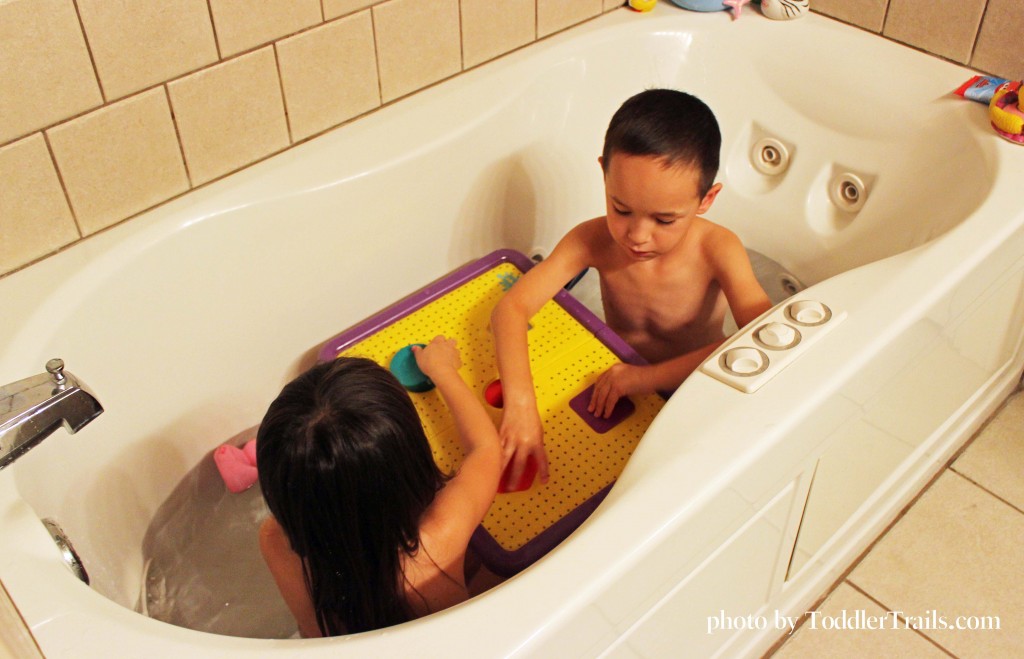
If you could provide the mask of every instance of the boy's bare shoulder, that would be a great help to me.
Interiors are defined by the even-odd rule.
[[[743,250],[742,242],[736,234],[727,228],[703,217],[697,217],[694,227],[699,231],[699,240],[704,254],[709,260],[714,261],[723,258],[727,258],[738,250]]]
[[[578,240],[589,244],[602,243],[610,239],[606,223],[606,219],[603,215],[580,223],[570,230],[566,237],[572,237]]]
[[[587,265],[597,265],[605,256],[612,245],[613,241],[607,227],[606,218],[602,216],[578,224],[567,234],[563,240],[586,256]]]

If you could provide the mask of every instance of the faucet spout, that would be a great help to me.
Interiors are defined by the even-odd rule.
[[[103,413],[103,408],[91,391],[73,375],[63,371],[64,363],[59,359],[51,359],[46,366],[47,373],[26,378],[0,388],[0,470],[14,461],[62,426],[72,435]]]

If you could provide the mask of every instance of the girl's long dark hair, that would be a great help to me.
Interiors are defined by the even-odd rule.
[[[341,358],[316,366],[289,383],[269,407],[257,434],[257,459],[260,485],[267,505],[303,562],[306,585],[315,608],[319,627],[324,636],[363,631],[396,624],[412,618],[403,594],[402,555],[411,555],[419,549],[419,522],[446,478],[436,467],[418,415],[407,393],[391,373],[369,359]]]

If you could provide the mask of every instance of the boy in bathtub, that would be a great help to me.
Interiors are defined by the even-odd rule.
[[[542,484],[548,480],[548,467],[528,357],[527,321],[573,277],[588,267],[598,271],[607,324],[651,364],[647,366],[616,364],[597,380],[589,408],[597,416],[608,417],[620,397],[674,389],[724,341],[723,322],[727,305],[740,328],[770,308],[771,302],[755,277],[745,249],[734,233],[704,218],[723,186],[713,182],[718,171],[721,136],[714,114],[702,101],[684,92],[654,88],[631,97],[615,112],[607,130],[600,164],[604,174],[607,215],[581,223],[564,236],[548,257],[520,278],[494,309],[492,323],[504,396],[504,413],[500,430],[505,460],[511,460],[507,482],[517,483],[531,456]]]

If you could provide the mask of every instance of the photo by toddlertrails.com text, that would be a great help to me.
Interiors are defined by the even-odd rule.
[[[995,631],[1001,629],[1000,616],[986,615],[945,615],[930,609],[919,615],[897,610],[880,614],[859,609],[850,611],[844,610],[831,614],[826,614],[820,611],[811,611],[804,615],[787,616],[778,611],[770,614],[731,616],[721,609],[717,615],[707,617],[707,634],[734,631],[772,629],[792,635],[805,616],[804,626],[813,630],[878,630],[909,629],[922,631],[941,630]]]

